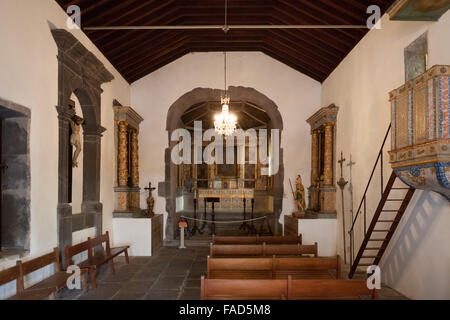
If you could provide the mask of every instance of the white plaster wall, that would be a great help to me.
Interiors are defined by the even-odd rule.
[[[302,243],[306,245],[313,244],[316,242],[318,243],[318,256],[325,257],[336,256],[336,243],[337,219],[298,219],[298,231],[302,236]]]
[[[386,15],[382,18],[382,29],[370,31],[336,69],[323,84],[322,95],[322,105],[334,103],[340,107],[337,126],[337,154],[342,150],[348,161],[350,153],[356,163],[353,169],[354,199],[355,206],[359,204],[383,138],[390,121],[390,104],[388,100],[388,92],[402,85],[405,81],[405,76],[403,52],[405,47],[428,30],[429,52],[429,66],[437,64],[450,64],[450,45],[448,34],[450,27],[450,11],[437,22],[406,22],[390,21]],[[450,203],[437,194],[426,192],[417,192],[404,217],[381,263],[384,281],[410,298],[420,299],[439,298],[450,299],[450,235],[447,231],[450,227]],[[378,181],[368,195],[369,212],[373,213],[374,206],[378,203],[380,197]],[[339,214],[338,240],[339,254],[343,251],[341,225],[341,214]],[[385,152],[385,180],[389,177],[391,169]],[[340,194],[338,192],[336,209],[341,212]],[[345,167],[343,176],[349,180],[349,169]],[[350,207],[349,195],[346,191],[346,209]],[[389,139],[386,150],[391,148]]]
[[[255,52],[232,52],[227,54],[228,81],[230,86],[252,87],[272,99],[279,108],[284,124],[284,129],[282,134],[281,145],[284,150],[285,180],[285,198],[283,202],[283,213],[291,214],[293,205],[290,193],[288,178],[294,179],[297,174],[301,174],[306,184],[310,179],[310,129],[305,120],[315,112],[320,106],[320,83],[261,53]],[[169,64],[147,76],[131,84],[132,105],[145,119],[141,126],[140,134],[141,138],[140,157],[141,164],[140,173],[142,183],[164,181],[164,151],[168,144],[168,135],[165,127],[168,109],[182,95],[198,87],[224,89],[223,78],[224,68],[223,53],[191,53]],[[155,206],[155,212],[165,213],[165,199],[161,197],[156,197]]]
[[[57,188],[58,178],[58,123],[56,110],[58,89],[57,47],[49,28],[49,21],[58,28],[66,28],[67,15],[54,0],[31,1],[27,0],[0,0],[0,41],[2,45],[0,59],[0,96],[31,109],[31,130],[30,143],[31,165],[31,255],[35,256],[52,250],[57,244],[57,217],[56,212],[58,192]],[[103,230],[112,230],[113,194],[113,171],[114,147],[112,102],[115,97],[123,104],[129,104],[129,85],[100,52],[80,30],[69,30],[80,40],[87,49],[93,52],[114,76],[115,80],[102,86],[102,118],[101,123],[107,130],[102,137],[101,182],[101,202],[103,202]]]
[[[113,218],[114,246],[122,246],[129,245],[130,247],[128,254],[131,256],[152,256],[152,219],[140,218],[142,219],[122,218]]]

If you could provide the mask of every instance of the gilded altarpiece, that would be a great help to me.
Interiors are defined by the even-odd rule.
[[[335,154],[335,136],[337,115],[339,108],[333,104],[329,106],[321,108],[307,120],[311,127],[311,134],[312,138],[311,149],[311,178],[308,196],[308,202],[307,217],[312,217],[335,218],[336,214],[335,206],[336,194],[334,166]]]
[[[450,200],[450,122],[449,97],[450,66],[438,66],[431,68],[423,74],[409,81],[404,85],[389,94],[391,105],[391,121],[392,127],[390,161],[395,172],[402,181],[411,186],[419,189],[435,191],[443,195]]]
[[[138,141],[139,129],[139,125],[144,119],[130,107],[126,106],[114,106],[114,117],[116,126],[117,138],[117,181],[115,189],[114,187],[115,203],[114,217],[133,217],[141,215],[140,202],[139,171],[139,145]]]

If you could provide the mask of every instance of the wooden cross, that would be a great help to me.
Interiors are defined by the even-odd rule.
[[[157,188],[151,186],[151,182],[149,182],[149,184],[148,188],[143,188],[146,190],[153,190]]]

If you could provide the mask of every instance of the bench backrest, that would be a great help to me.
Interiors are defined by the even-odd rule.
[[[303,255],[307,254],[317,256],[318,247],[317,242],[312,245],[290,244],[267,244],[263,243],[263,254],[267,256],[276,255]]]
[[[55,272],[60,271],[60,267],[59,248],[56,247],[52,252],[38,257],[24,262],[18,261],[21,269],[21,274],[24,276],[51,264],[53,264]]]
[[[19,261],[17,261],[15,266],[0,271],[0,286],[16,280],[16,288],[17,292],[19,292],[24,289],[22,288],[23,281],[20,280],[21,276],[20,270]]]
[[[221,256],[263,256],[263,246],[258,244],[240,245],[230,245],[210,244],[210,257]]]
[[[316,257],[312,258],[308,257],[296,258],[274,258],[273,269],[273,273],[275,278],[287,278],[288,275],[292,275],[295,279],[295,271],[301,271],[305,270],[312,271],[326,271],[335,270],[336,275],[336,279],[340,279],[341,275],[341,259],[339,255],[335,257]]]
[[[305,257],[283,258],[278,258],[274,256],[271,258],[212,258],[208,256],[207,261],[207,279],[214,279],[287,279],[288,275],[292,275],[295,278],[309,276],[312,278],[333,278],[329,270],[335,270],[336,274],[336,279],[340,279],[341,267],[341,260],[339,256],[335,257],[327,257],[313,258]]]
[[[288,300],[329,299],[361,299],[365,297],[370,297],[373,299],[377,299],[377,293],[376,289],[371,290],[367,288],[366,280],[309,280],[293,280],[290,276],[288,279]]]
[[[301,234],[298,236],[258,236],[260,235],[252,236],[213,236],[213,243],[216,244],[261,244],[265,242],[267,244],[295,244],[299,243],[302,244],[302,238]]]
[[[64,268],[67,269],[73,262],[72,260],[73,256],[77,255],[85,251],[89,251],[89,241],[85,241],[74,245],[65,247],[65,261]]]
[[[207,262],[207,278],[210,279],[269,279],[273,278],[272,270],[273,268],[273,258],[210,258],[208,255]]]
[[[206,279],[202,275],[201,282],[201,299],[204,300],[284,300],[287,296],[287,280],[235,280],[213,279]]]
[[[270,256],[274,255],[279,256],[286,256],[293,255],[298,256],[308,254],[317,257],[318,248],[317,243],[312,245],[290,244],[265,244],[267,243],[260,244],[236,245],[214,244],[210,243],[210,257],[227,256],[231,257],[248,256]]]
[[[107,230],[106,233],[97,237],[94,238],[88,237],[89,246],[89,250],[88,251],[89,257],[92,257],[94,254],[92,249],[98,246],[102,246],[104,242],[105,244],[106,242],[106,251],[109,255],[110,251],[110,246],[109,233]]]
[[[367,288],[366,281],[362,280],[293,280],[290,276],[285,280],[269,280],[265,279],[261,280],[223,279],[206,279],[202,275],[201,282],[201,300],[265,300],[276,299],[281,300],[286,298],[291,300],[314,299],[360,299],[366,297],[377,298],[377,289],[371,290]]]

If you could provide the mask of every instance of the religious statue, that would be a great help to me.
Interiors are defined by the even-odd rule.
[[[291,183],[291,188],[293,195],[295,210],[295,212],[293,212],[293,216],[302,217],[304,217],[306,208],[305,197],[305,191],[304,187],[302,183],[301,175],[297,175],[295,186],[296,186],[295,191],[292,189],[292,185]]]
[[[84,119],[81,118],[75,115],[75,116],[70,119],[69,119],[72,131],[72,133],[70,137],[70,143],[75,149],[72,160],[72,167],[78,167],[78,159],[79,155],[81,152],[81,136],[80,132],[81,130],[81,126],[84,122]]]
[[[149,184],[148,188],[145,188],[145,190],[149,190],[149,194],[147,198],[147,216],[148,216],[152,217],[154,214],[153,210],[154,208],[154,201],[155,201],[153,196],[152,195],[152,190],[156,189],[156,188],[151,186],[151,182],[149,182]]]

